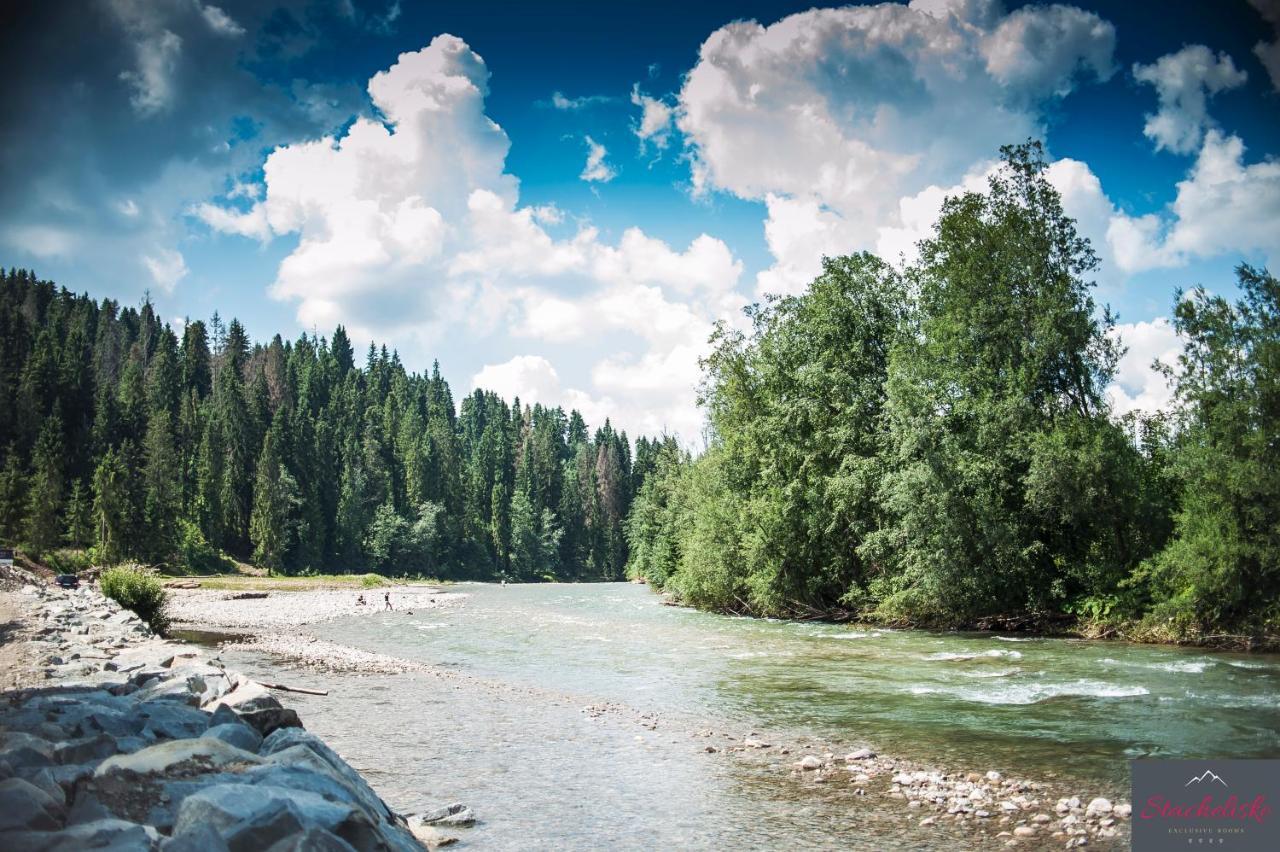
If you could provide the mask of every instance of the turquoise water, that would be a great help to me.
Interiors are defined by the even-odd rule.
[[[1225,654],[1167,647],[985,634],[943,634],[725,617],[665,606],[645,586],[607,585],[460,585],[466,601],[448,608],[343,620],[311,628],[320,638],[442,667],[456,677],[415,674],[379,677],[310,675],[336,692],[331,699],[308,699],[299,712],[404,810],[457,799],[490,816],[468,836],[477,846],[526,849],[533,838],[560,848],[663,845],[708,847],[752,841],[818,848],[955,848],[955,842],[917,833],[900,812],[855,804],[846,790],[802,791],[776,767],[704,753],[705,732],[757,733],[775,743],[861,745],[951,769],[997,770],[1094,794],[1125,795],[1129,757],[1280,757],[1280,657]]]

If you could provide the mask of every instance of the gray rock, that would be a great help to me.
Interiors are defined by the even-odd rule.
[[[240,719],[239,715],[229,705],[218,703],[214,709],[211,715],[209,722],[210,727],[226,724],[230,724],[237,723],[244,724]]]
[[[154,701],[140,704],[133,713],[143,721],[142,734],[151,738],[170,739],[179,739],[200,736],[208,727],[209,715],[203,711],[172,702]]]
[[[84,763],[51,767],[50,772],[55,781],[64,789],[69,795],[79,781],[91,777],[96,767],[97,763]]]
[[[47,767],[36,769],[29,769],[22,772],[19,776],[44,792],[60,806],[65,808],[66,802],[66,791],[54,777],[52,768]]]
[[[12,777],[0,782],[0,832],[20,830],[42,831],[60,828],[66,807],[35,785],[21,778]]]
[[[218,739],[207,737],[200,737],[160,743],[132,754],[115,756],[104,761],[94,773],[96,777],[119,771],[130,771],[142,774],[165,774],[174,764],[197,759],[208,767],[219,767],[231,764],[261,764],[261,758],[250,752],[244,751]]]
[[[393,814],[364,778],[317,736],[299,728],[288,728],[278,730],[267,737],[258,753],[267,758],[298,746],[303,746],[329,767],[332,773],[359,794],[360,799],[370,811],[377,814],[380,819],[391,818]],[[304,760],[300,754],[287,758],[291,762]]]
[[[86,849],[101,850],[105,852],[134,852],[159,848],[160,836],[154,828],[116,819],[105,819],[68,827],[58,832],[18,832],[7,834],[4,839],[6,849],[10,852],[79,852]]]
[[[236,722],[217,725],[210,727],[203,736],[216,738],[249,752],[256,753],[262,743],[262,736],[252,727],[237,720]]]
[[[173,832],[175,838],[196,830],[198,826],[207,825],[219,832],[232,852],[265,849],[280,840],[302,832],[306,827],[318,827],[330,830],[346,827],[356,813],[350,807],[329,802],[317,794],[266,785],[220,784],[200,791],[186,798],[181,804]]]
[[[310,828],[300,833],[279,840],[270,847],[266,852],[356,852],[355,847],[341,838],[326,830],[317,828]]]
[[[264,736],[269,735],[280,729],[302,729],[302,724],[296,712],[290,708],[265,708],[241,714],[241,719]]]
[[[162,843],[161,849],[165,852],[229,852],[226,842],[218,831],[208,824],[201,824],[193,827],[184,833],[168,839]]]
[[[114,737],[104,734],[96,735],[60,743],[55,748],[55,758],[59,764],[76,764],[105,759],[117,754],[120,750]]]
[[[476,821],[476,817],[473,811],[468,807],[464,807],[460,811],[447,815],[431,824],[438,826],[461,827],[468,827],[474,825]]]
[[[53,764],[54,745],[48,740],[18,731],[0,732],[0,740],[3,744],[0,748],[0,759],[7,763],[15,770],[27,766],[45,766]]]
[[[449,805],[437,808],[415,815],[415,818],[419,821],[426,824],[432,824],[451,816],[458,814],[469,809],[463,803],[454,803]]]

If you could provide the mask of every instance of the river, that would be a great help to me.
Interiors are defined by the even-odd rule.
[[[1090,794],[1127,798],[1127,759],[1142,757],[1280,757],[1280,656],[1230,654],[1112,642],[890,630],[718,616],[664,605],[647,587],[625,584],[458,585],[465,601],[436,610],[342,619],[309,628],[319,638],[442,667],[457,677],[409,674],[362,677],[299,671],[294,678],[332,691],[330,697],[292,699],[308,727],[327,739],[404,812],[458,800],[473,806],[483,821],[464,835],[467,845],[485,849],[718,848],[765,844],[799,848],[905,849],[955,848],[960,839],[918,829],[913,815],[892,808],[860,806],[846,785],[804,785],[787,777],[789,763],[809,748],[869,746],[886,753],[952,769],[998,770]],[[732,758],[723,748],[752,732],[775,743],[796,744],[791,757]],[[240,668],[279,675],[281,664],[243,652],[232,660]]]

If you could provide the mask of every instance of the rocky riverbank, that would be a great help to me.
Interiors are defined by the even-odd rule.
[[[0,697],[0,848],[15,850],[104,848],[186,850],[415,850],[449,842],[432,825],[468,825],[475,817],[460,804],[409,817],[395,813],[358,773],[322,741],[304,729],[297,715],[264,687],[190,645],[157,638],[138,618],[88,587],[70,592],[33,583],[0,591],[4,612],[5,686],[20,684]]]

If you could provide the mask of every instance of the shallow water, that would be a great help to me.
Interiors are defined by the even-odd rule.
[[[664,606],[645,586],[611,585],[460,585],[471,597],[450,608],[340,620],[311,628],[320,638],[447,668],[459,677],[295,675],[334,694],[294,701],[307,724],[345,754],[402,811],[462,800],[475,807],[484,822],[464,837],[483,848],[717,847],[764,843],[817,848],[954,848],[957,841],[916,829],[914,815],[891,807],[861,806],[845,789],[802,788],[775,767],[704,751],[706,728],[740,737],[753,730],[776,743],[859,745],[953,769],[993,770],[1072,786],[1082,794],[1125,794],[1129,757],[1280,757],[1280,656],[1236,655],[1120,643],[977,634],[942,634],[724,617]],[[280,664],[241,655],[235,664],[257,671],[279,671]],[[585,704],[620,704],[611,712],[583,712]]]

